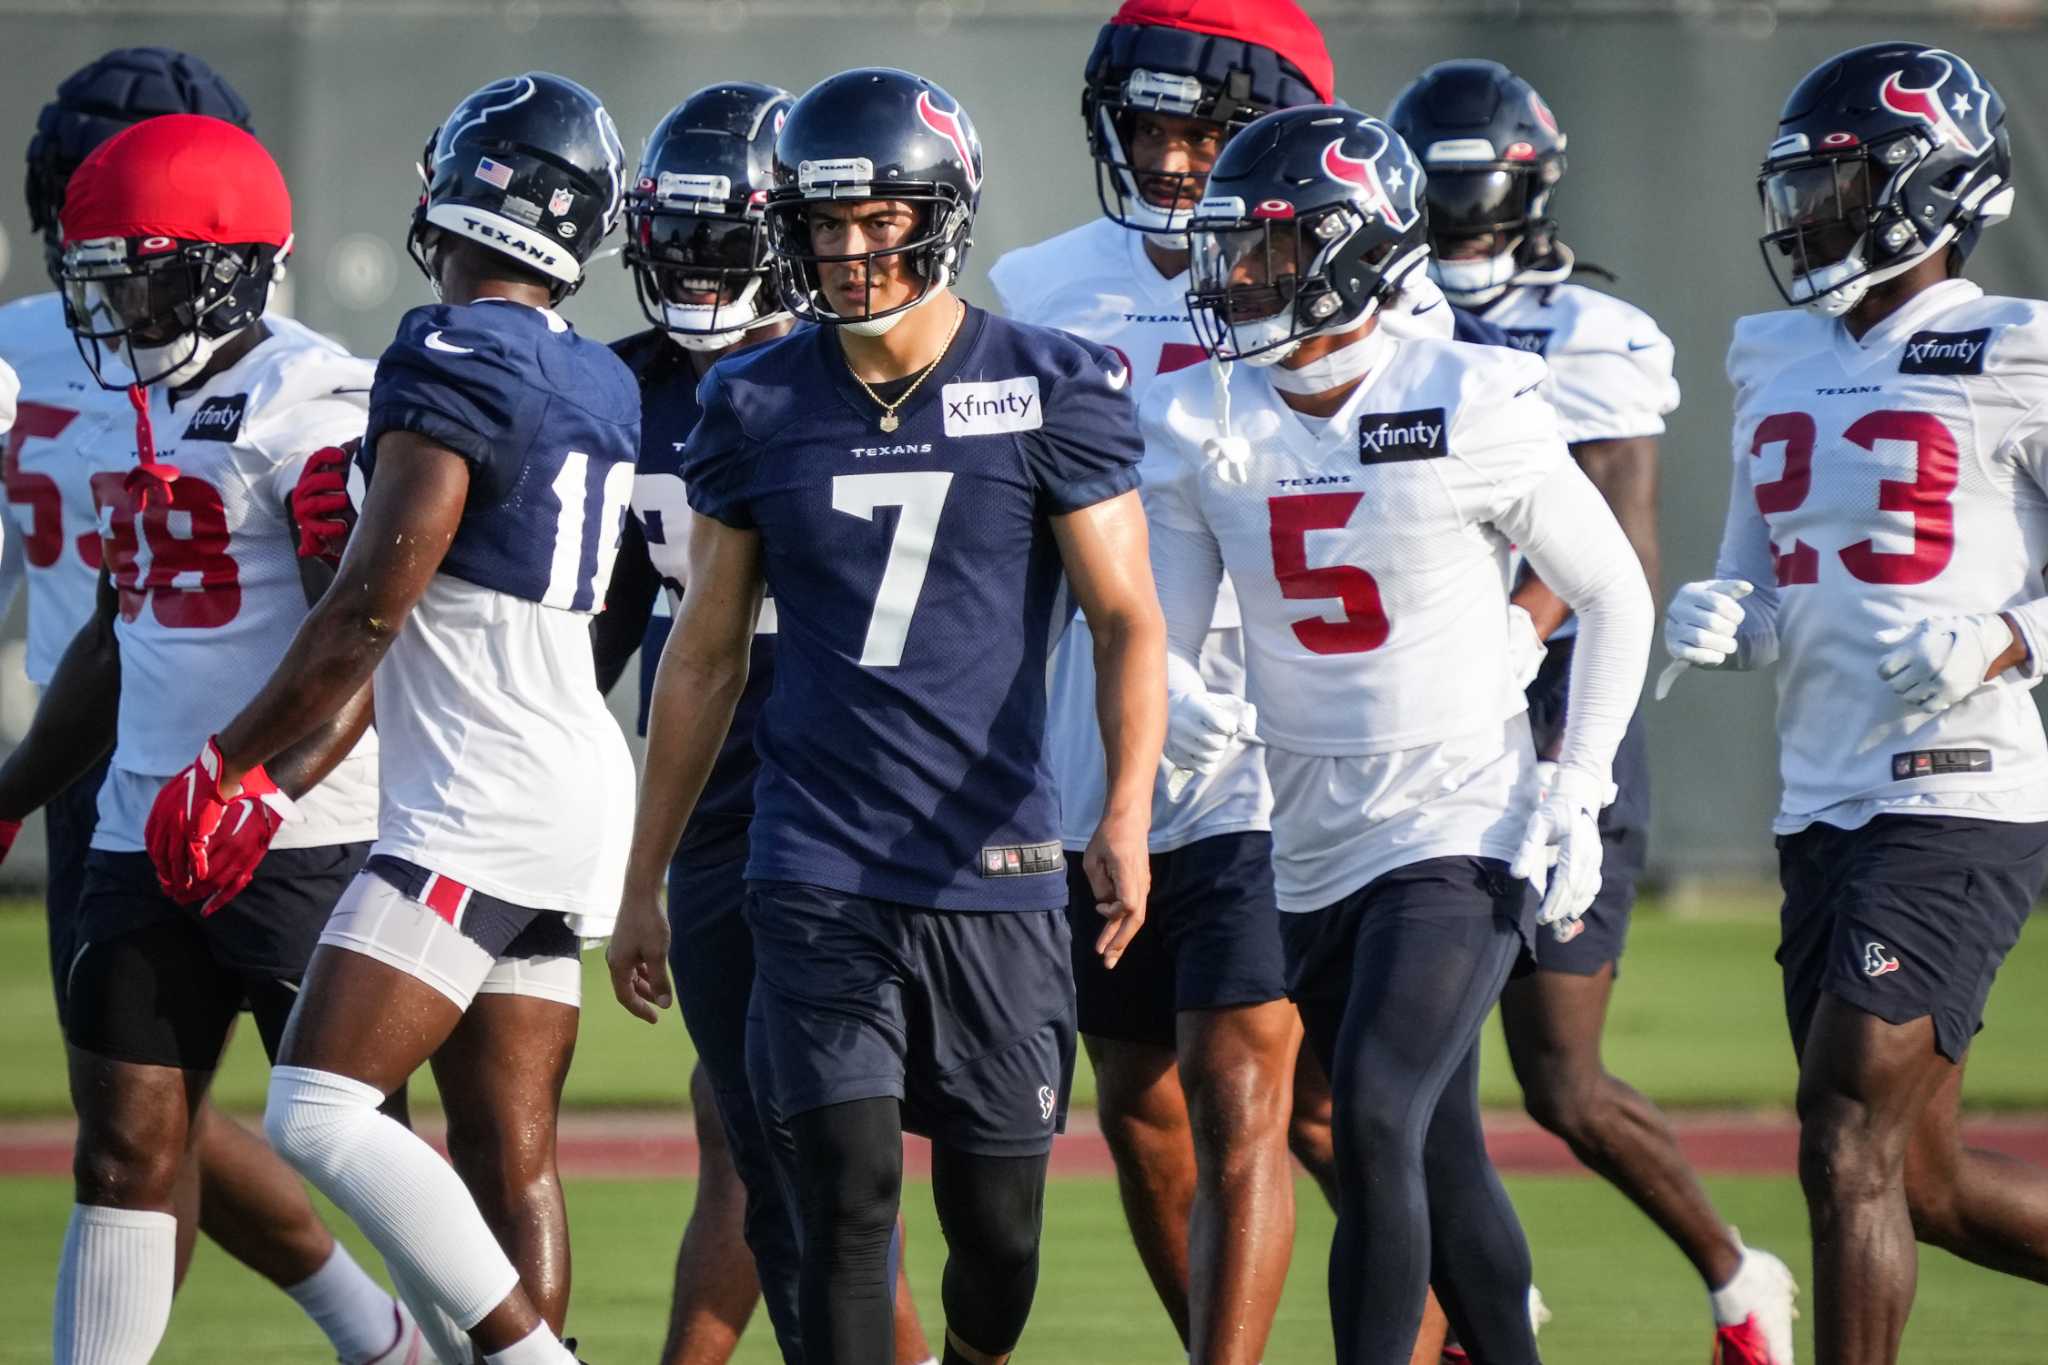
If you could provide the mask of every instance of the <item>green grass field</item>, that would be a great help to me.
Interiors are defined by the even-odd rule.
[[[1661,1103],[1673,1107],[1790,1108],[1794,1075],[1775,963],[1776,924],[1768,900],[1718,901],[1708,912],[1678,917],[1648,907],[1637,915],[1605,1038],[1609,1065]],[[679,1103],[689,1066],[689,1041],[673,1013],[652,1029],[629,1016],[613,1000],[600,957],[587,956],[582,1034],[565,1101],[571,1107],[646,1107]],[[51,1115],[69,1112],[61,1053],[50,1001],[41,915],[17,902],[0,911],[0,1034],[10,1045],[0,1052],[0,1115]],[[2032,949],[2043,929],[2031,931],[2002,970],[1985,1035],[1972,1053],[1967,1098],[1978,1109],[2048,1109],[2048,1077],[2041,1070],[2036,1040],[2048,1034],[2048,957]],[[261,1111],[265,1069],[251,1029],[242,1031],[217,1082],[217,1097],[232,1110]],[[1482,1082],[1488,1104],[1512,1107],[1520,1102],[1494,1030]],[[1093,1085],[1084,1065],[1077,1081],[1077,1103],[1093,1104]]]
[[[1542,1338],[1546,1359],[1560,1365],[1695,1365],[1706,1358],[1705,1301],[1689,1269],[1635,1212],[1599,1182],[1566,1177],[1509,1181],[1535,1247],[1538,1281],[1557,1316]],[[1034,1315],[1017,1357],[1028,1365],[1179,1365],[1184,1358],[1131,1250],[1109,1181],[1056,1180],[1049,1199],[1043,1272]],[[690,1198],[688,1183],[575,1182],[570,1187],[576,1279],[570,1326],[597,1365],[649,1365],[660,1345],[674,1240]],[[1968,1267],[1939,1252],[1923,1253],[1919,1301],[1902,1358],[1913,1365],[2040,1365],[2048,1335],[2048,1305],[2040,1288]],[[290,1303],[203,1243],[158,1360],[161,1365],[211,1365],[224,1359],[294,1365],[331,1363],[323,1342]],[[0,1181],[0,1224],[11,1230],[0,1250],[0,1363],[47,1361],[48,1284],[69,1196],[60,1181]],[[1285,1365],[1329,1359],[1322,1261],[1331,1219],[1312,1186],[1302,1182],[1296,1258],[1266,1360]],[[1805,1282],[1804,1224],[1796,1187],[1780,1179],[1710,1181],[1721,1207],[1753,1241],[1782,1249]],[[929,1331],[937,1331],[939,1241],[926,1186],[914,1185],[906,1195],[911,1273]],[[736,1360],[763,1365],[776,1359],[764,1320],[758,1317]]]

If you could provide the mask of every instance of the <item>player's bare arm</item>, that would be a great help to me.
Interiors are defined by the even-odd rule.
[[[0,767],[0,822],[18,822],[47,803],[112,750],[116,731],[121,675],[119,650],[114,627],[118,609],[118,596],[104,567],[100,574],[98,607],[67,648],[25,736]]]
[[[1573,456],[1613,512],[1641,564],[1653,594],[1657,591],[1661,568],[1657,531],[1657,503],[1659,479],[1659,450],[1656,436],[1580,442],[1572,447]],[[1532,570],[1527,570],[1510,600],[1529,613],[1540,637],[1547,639],[1568,618],[1569,608]]]
[[[689,537],[688,580],[674,627],[665,645],[651,700],[642,781],[619,916],[606,955],[619,1002],[638,1017],[653,1023],[673,999],[667,970],[668,926],[660,904],[660,891],[683,830],[709,776],[746,683],[752,641],[763,596],[759,535],[693,512]]]
[[[296,800],[319,785],[350,753],[373,722],[374,704],[373,686],[367,682],[354,696],[309,734],[286,748],[264,765],[269,775],[287,795]],[[298,568],[308,607],[316,606],[336,577],[336,565],[316,555],[300,557]]]
[[[1147,525],[1135,490],[1052,521],[1068,579],[1094,637],[1098,680],[1097,705],[1107,759],[1109,790],[1103,818],[1083,861],[1106,922],[1095,948],[1112,967],[1143,923],[1150,876],[1148,841],[1153,788],[1165,732],[1165,629],[1150,569]]]
[[[283,660],[261,692],[219,736],[222,792],[237,791],[242,774],[321,730],[365,697],[372,674],[436,572],[457,529],[469,487],[469,467],[460,455],[414,433],[393,431],[379,440],[379,469],[334,582],[302,624]]]

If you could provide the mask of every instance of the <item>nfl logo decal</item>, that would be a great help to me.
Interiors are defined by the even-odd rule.
[[[553,192],[547,206],[548,211],[551,215],[559,217],[569,212],[575,198],[574,194],[566,188],[559,188]]]
[[[478,161],[474,174],[476,178],[492,185],[501,190],[508,188],[513,174],[512,168],[484,156]]]
[[[984,851],[985,865],[989,872],[999,872],[1003,870],[1004,862],[1003,851],[999,849],[989,849]]]

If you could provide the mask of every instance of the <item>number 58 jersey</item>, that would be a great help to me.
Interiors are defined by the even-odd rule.
[[[1858,341],[1838,322],[1788,310],[1739,320],[1727,366],[1736,392],[1730,505],[1717,574],[1756,585],[1750,609],[1775,616],[1782,803],[1775,829],[1790,834],[1819,819],[1850,829],[1887,810],[2030,821],[2048,819],[2048,747],[2028,690],[2037,681],[2012,670],[1932,720],[1902,701],[1878,674],[1879,632],[1934,617],[1999,612],[2042,596],[2048,547],[2048,308],[2039,302],[1986,296],[1969,281],[1950,280],[1929,288]]]

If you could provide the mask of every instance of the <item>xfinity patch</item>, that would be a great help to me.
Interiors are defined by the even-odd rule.
[[[1554,332],[1553,328],[1502,328],[1508,344],[1514,349],[1539,355],[1545,354]]]
[[[949,437],[966,437],[1035,430],[1044,426],[1038,376],[1027,376],[993,381],[949,383],[940,393],[944,410],[944,432]]]
[[[1958,774],[1988,773],[1993,770],[1993,755],[1988,749],[1951,749],[1897,753],[1892,756],[1892,776],[1894,781]]]
[[[1055,840],[1037,844],[985,847],[981,851],[977,866],[982,877],[1007,877],[1066,873],[1066,860],[1062,844]]]
[[[1899,373],[1946,376],[1981,375],[1991,329],[1987,327],[1965,332],[1950,333],[1927,331],[1914,333],[1906,344],[1899,368]]]
[[[1361,415],[1359,422],[1360,462],[1367,465],[1437,458],[1447,455],[1445,409],[1439,407],[1395,413]]]
[[[214,396],[206,400],[195,413],[183,436],[183,440],[199,440],[232,442],[237,439],[244,418],[248,395],[244,394]]]

